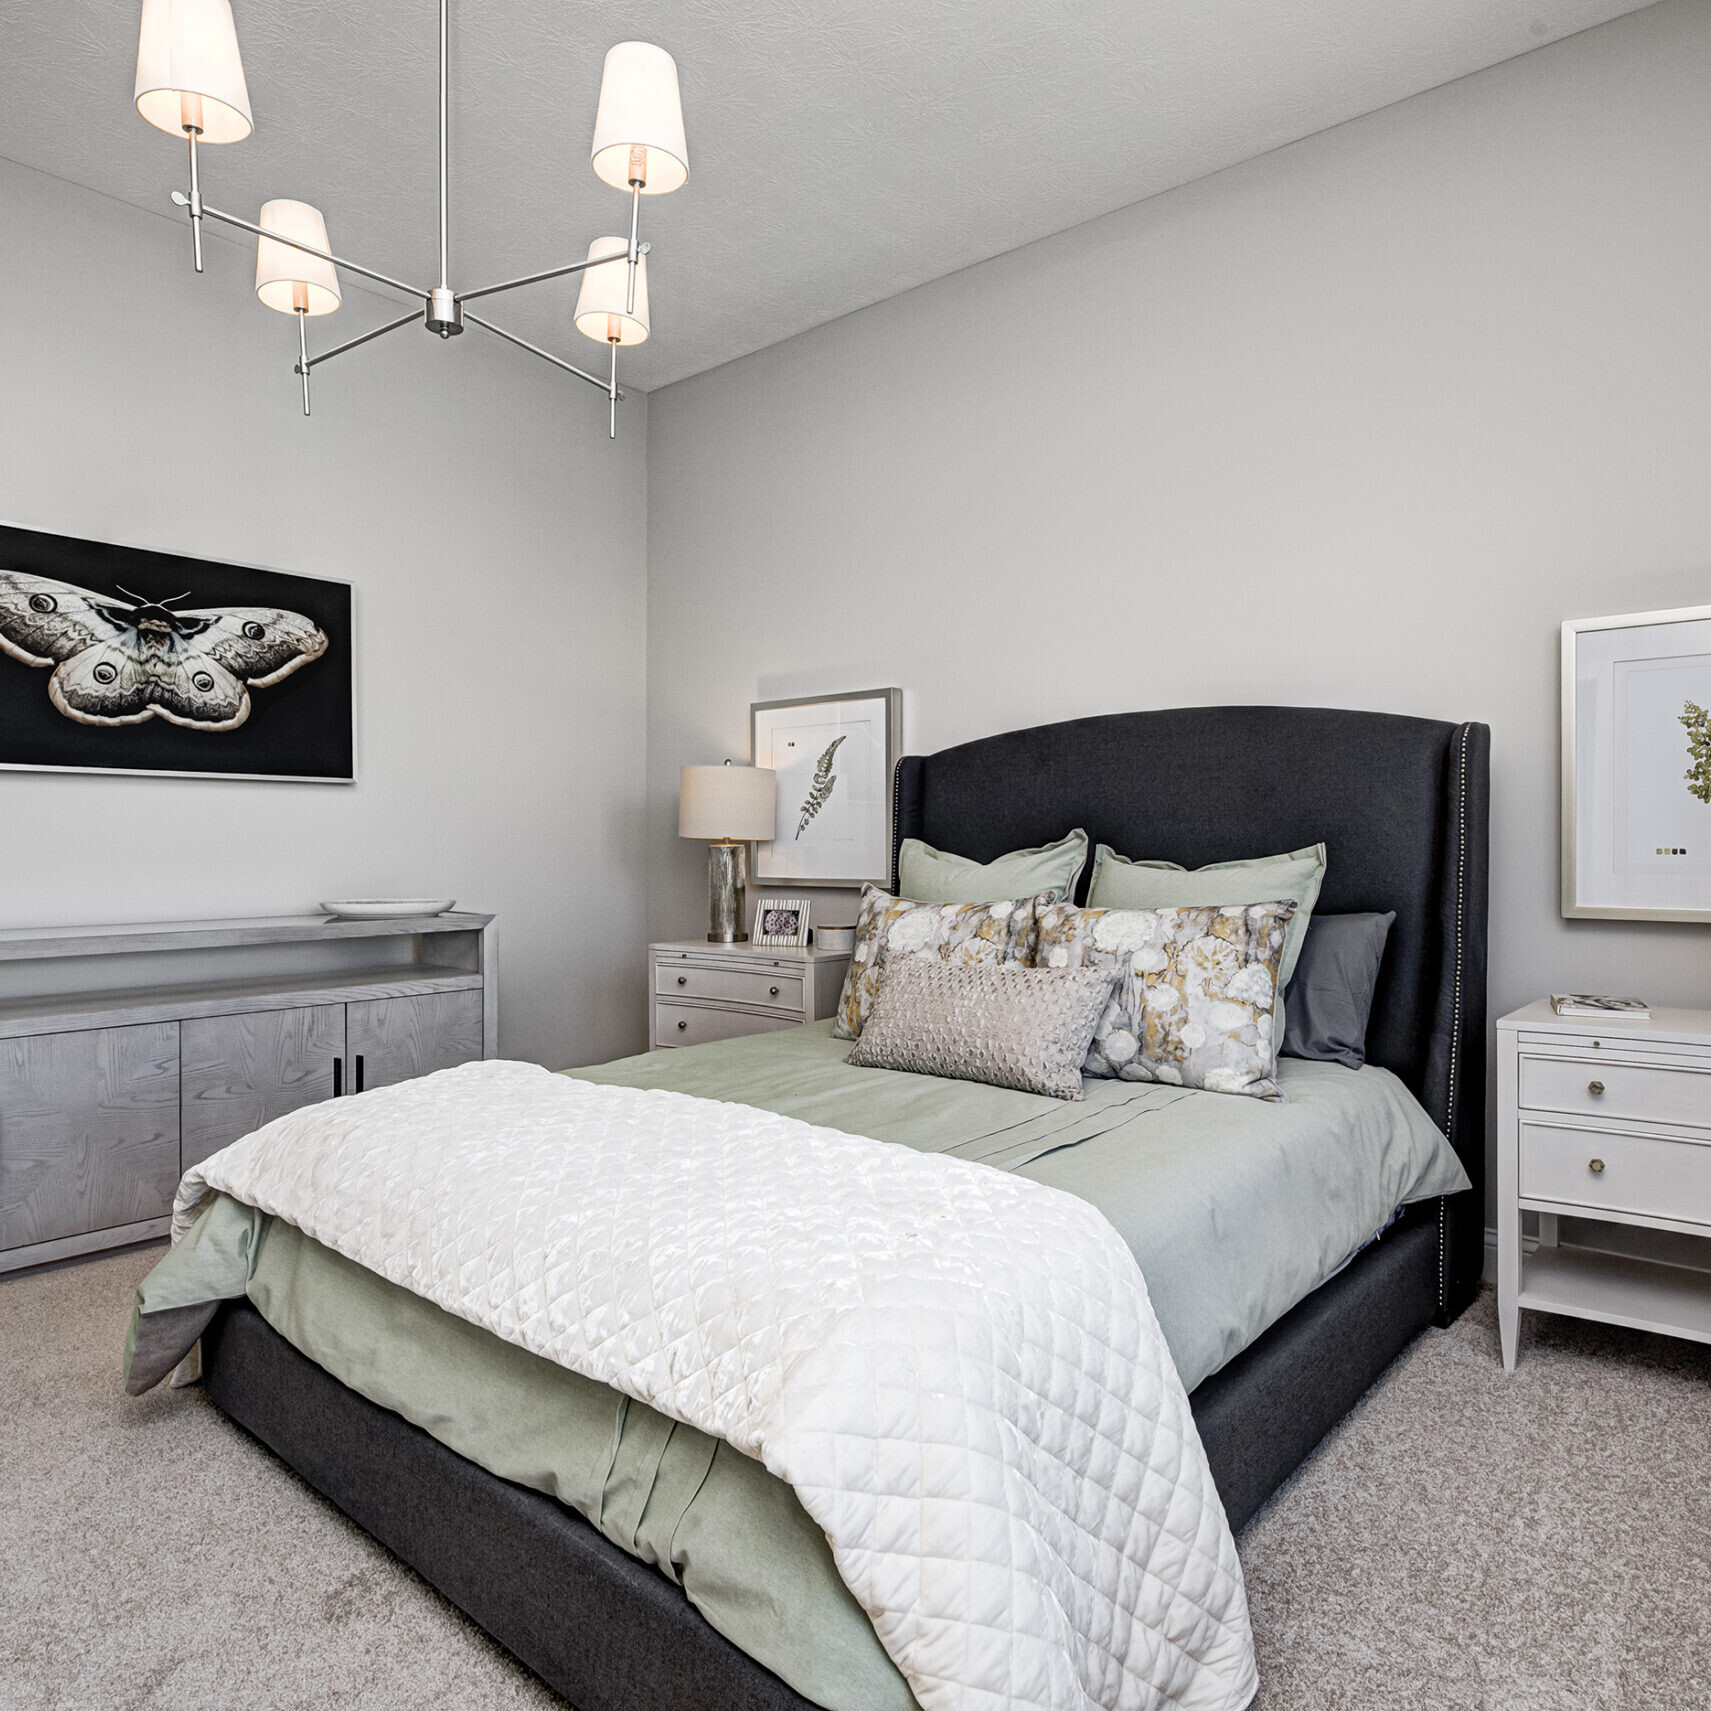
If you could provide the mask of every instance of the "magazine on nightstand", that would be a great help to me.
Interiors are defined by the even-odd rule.
[[[1643,1020],[1650,1019],[1651,1012],[1646,1002],[1640,998],[1589,994],[1551,994],[1551,1002],[1554,1010],[1559,1016]]]

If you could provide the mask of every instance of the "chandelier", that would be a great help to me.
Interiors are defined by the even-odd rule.
[[[449,0],[439,0],[439,284],[427,289],[332,254],[324,218],[311,204],[283,198],[264,202],[256,224],[203,202],[199,172],[199,145],[241,142],[254,128],[229,0],[143,0],[135,91],[136,109],[150,124],[188,140],[189,189],[172,193],[172,201],[188,213],[195,270],[203,272],[202,221],[214,220],[257,236],[256,293],[263,306],[296,316],[304,415],[310,415],[310,372],[323,363],[417,321],[444,340],[474,325],[601,389],[608,398],[610,437],[616,438],[618,348],[643,343],[649,332],[647,260],[651,245],[638,241],[640,197],[678,190],[688,178],[688,158],[675,62],[662,48],[641,42],[619,42],[606,55],[591,150],[591,164],[597,178],[630,196],[629,235],[595,238],[584,259],[469,290],[453,290],[448,273],[448,194]],[[610,347],[609,372],[604,379],[502,328],[466,307],[477,300],[576,273],[582,275],[573,324],[587,337]],[[421,307],[311,357],[306,322],[340,308],[340,268],[418,299]]]

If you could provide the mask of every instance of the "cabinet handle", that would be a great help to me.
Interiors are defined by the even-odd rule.
[[[677,1025],[680,1032],[687,1029],[687,1020],[680,1020]]]
[[[769,988],[769,995],[775,997],[779,995],[779,987],[775,985]]]
[[[1598,1158],[1594,1158],[1589,1161],[1589,1169],[1594,1174],[1602,1174],[1605,1168],[1605,1164],[1603,1160]]]
[[[1600,1080],[1594,1080],[1588,1083],[1588,1093],[1594,1096],[1601,1096],[1605,1091],[1605,1084]]]
[[[364,1089],[364,1057],[361,1053],[355,1056],[355,1071],[354,1092],[361,1093]]]
[[[677,977],[677,983],[679,986],[683,986],[687,984],[687,977],[681,975]]]
[[[342,1096],[343,1068],[343,1060],[339,1057],[334,1057],[332,1069],[332,1093],[335,1098]]]

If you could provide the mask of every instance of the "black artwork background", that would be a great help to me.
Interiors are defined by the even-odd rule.
[[[271,688],[251,689],[251,713],[244,724],[229,733],[188,729],[156,717],[132,726],[100,727],[81,724],[58,713],[47,693],[51,668],[30,667],[0,652],[0,764],[340,779],[353,777],[351,591],[348,584],[0,526],[0,567],[53,578],[120,600],[119,585],[157,601],[190,591],[180,608],[270,605],[310,617],[330,638],[327,651]]]

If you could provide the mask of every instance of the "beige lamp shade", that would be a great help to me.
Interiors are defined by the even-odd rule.
[[[638,170],[644,179],[642,194],[665,194],[680,188],[690,175],[676,64],[668,52],[651,44],[634,41],[616,44],[606,55],[590,161],[599,179],[627,193]],[[643,151],[632,166],[632,148]]]
[[[194,129],[203,143],[228,143],[244,140],[254,127],[229,0],[143,0],[135,88],[136,109],[148,122],[175,136]]]
[[[576,329],[597,342],[636,346],[649,336],[649,305],[646,254],[638,262],[634,312],[626,311],[628,288],[627,239],[614,236],[595,239],[588,249],[588,259],[607,254],[617,259],[586,270],[581,276],[582,282],[575,313]]]
[[[258,239],[256,292],[264,306],[286,313],[296,312],[301,305],[311,317],[337,311],[341,300],[336,270],[333,264],[265,236]],[[263,205],[258,223],[267,232],[331,253],[324,220],[318,208],[292,199],[273,199]]]
[[[708,840],[768,841],[775,833],[776,771],[749,766],[703,765],[681,768],[679,837]]]

